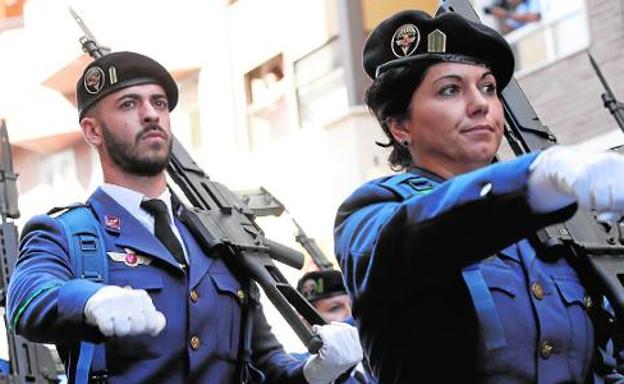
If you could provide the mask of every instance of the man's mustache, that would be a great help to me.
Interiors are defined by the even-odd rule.
[[[145,125],[137,134],[135,138],[135,142],[139,142],[144,135],[152,131],[158,131],[166,138],[164,139],[169,139],[169,135],[168,134],[159,124],[155,123],[152,123]]]

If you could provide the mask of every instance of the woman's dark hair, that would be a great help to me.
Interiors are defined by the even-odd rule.
[[[413,165],[412,158],[407,148],[400,143],[392,136],[387,123],[389,118],[406,119],[413,92],[420,85],[426,74],[431,62],[426,62],[389,69],[378,76],[367,90],[365,96],[365,101],[370,111],[374,114],[390,142],[385,143],[375,142],[382,147],[393,147],[388,159],[391,169],[398,171],[409,168]]]

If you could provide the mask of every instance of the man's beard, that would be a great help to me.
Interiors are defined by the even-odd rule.
[[[136,134],[133,143],[124,141],[114,135],[105,123],[101,123],[104,143],[111,160],[125,172],[138,176],[145,176],[149,177],[157,175],[163,171],[167,165],[169,160],[172,148],[172,141],[171,136],[165,133],[167,140],[166,144],[168,147],[165,155],[161,156],[152,156],[146,155],[142,156],[137,151],[137,146],[144,134],[153,129],[165,132],[158,124],[151,124],[146,126]]]

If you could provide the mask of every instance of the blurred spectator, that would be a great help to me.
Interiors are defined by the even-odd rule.
[[[496,20],[499,31],[504,34],[508,33],[521,27],[529,23],[539,21],[541,16],[539,0],[495,0],[491,6],[484,8],[484,13],[493,15]]]
[[[322,271],[315,271],[306,273],[298,282],[297,289],[316,309],[323,318],[328,322],[335,321],[345,321],[351,317],[351,300],[342,281],[342,274],[336,270],[324,270]]]
[[[342,272],[335,270],[329,269],[325,270],[308,272],[302,276],[297,285],[297,289],[302,296],[312,304],[320,315],[328,322],[335,321],[344,322],[353,325],[353,319],[351,315],[351,300],[344,286]],[[367,361],[364,359],[362,363],[358,364],[349,374],[341,376],[335,383],[338,384],[376,384],[377,380],[372,375]],[[304,361],[308,358],[309,353],[290,353],[296,359]]]

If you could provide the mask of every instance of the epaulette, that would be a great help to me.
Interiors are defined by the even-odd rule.
[[[422,195],[427,193],[434,189],[435,185],[432,181],[423,177],[409,173],[403,173],[398,175],[388,178],[380,182],[379,184],[397,194],[403,199],[407,199],[416,195]]]
[[[52,216],[57,217],[57,216],[76,208],[83,207],[87,207],[89,206],[85,204],[80,202],[76,202],[66,206],[56,207],[54,207],[47,212],[46,214]]]

